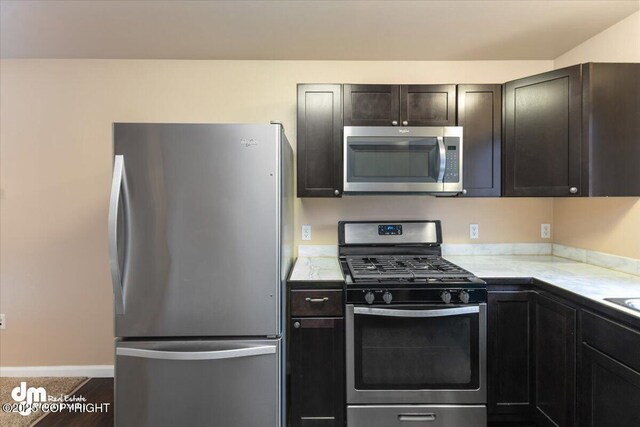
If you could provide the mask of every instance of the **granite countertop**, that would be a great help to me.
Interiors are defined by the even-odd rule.
[[[635,311],[604,300],[604,298],[617,298],[640,297],[640,276],[633,275],[551,255],[450,255],[444,257],[452,262],[482,278],[534,278],[565,290],[598,302],[633,316],[640,318],[640,312]],[[293,281],[329,281],[344,280],[337,257],[299,257],[289,278]]]
[[[462,256],[445,256],[446,259],[452,262],[482,278],[508,278],[531,277],[576,294],[596,301],[634,316],[640,318],[640,313],[613,303],[604,300],[604,298],[617,298],[640,297],[640,276],[628,274],[605,268],[550,255],[544,256],[537,255],[533,256],[515,255],[493,256]]]
[[[337,257],[298,257],[289,278],[290,281],[304,282],[311,281],[344,281],[344,277]]]

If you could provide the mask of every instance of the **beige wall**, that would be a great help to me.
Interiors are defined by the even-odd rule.
[[[296,82],[436,83],[461,82],[500,82],[552,69],[553,61],[421,62],[135,61],[103,60],[3,60],[0,65],[0,161],[2,196],[0,218],[0,312],[7,314],[7,329],[0,333],[0,362],[1,366],[112,364],[112,297],[107,258],[106,220],[111,163],[111,123],[118,121],[162,122],[267,122],[272,119],[282,120],[290,140],[295,144]],[[480,242],[539,242],[539,223],[552,223],[553,207],[551,199],[485,200],[446,200],[427,197],[355,197],[324,200],[296,200],[296,231],[302,223],[314,226],[312,244],[336,242],[336,224],[339,218],[382,217],[405,218],[442,218],[445,223],[445,238],[450,242],[466,242],[469,222],[480,223]]]
[[[502,243],[525,242],[550,242],[540,238],[540,224],[545,223],[553,224],[553,200],[529,198],[522,199],[508,198],[480,199],[457,199],[411,196],[364,196],[360,197],[346,197],[342,199],[302,199],[298,213],[298,224],[312,224],[312,244],[337,244],[337,222],[341,220],[420,219],[442,219],[443,239],[446,243]],[[476,240],[469,240],[469,223],[478,223],[480,227],[480,238]]]
[[[576,64],[587,62],[640,62],[640,11],[631,15],[558,57],[554,61],[554,68],[560,68]]]
[[[555,242],[629,257],[640,258],[640,198],[590,198],[588,199],[555,199],[554,206]],[[636,12],[618,23],[607,29],[568,52],[555,59],[554,66],[558,68],[584,62],[640,62],[640,12]]]
[[[559,198],[554,200],[554,219],[555,229],[554,242],[566,245],[640,259],[640,198],[591,198],[577,199]]]

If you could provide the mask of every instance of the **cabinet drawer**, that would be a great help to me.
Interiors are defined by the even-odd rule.
[[[640,372],[640,358],[637,357],[640,353],[640,332],[609,320],[589,311],[582,310],[582,341],[634,369]]]
[[[426,427],[479,427],[487,425],[486,407],[482,405],[395,405],[378,405],[374,406],[347,406],[347,426],[352,427],[401,427],[405,426]]]
[[[342,316],[344,311],[343,298],[343,290],[292,290],[290,294],[291,308],[291,316],[305,317],[332,316]]]

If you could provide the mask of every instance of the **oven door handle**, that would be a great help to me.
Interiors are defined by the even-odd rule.
[[[378,316],[397,317],[422,318],[453,316],[471,314],[480,312],[480,306],[466,306],[464,307],[459,307],[443,309],[423,310],[412,310],[392,309],[388,309],[368,307],[354,307],[354,314]]]

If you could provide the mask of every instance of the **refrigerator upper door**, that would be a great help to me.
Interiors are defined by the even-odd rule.
[[[142,341],[116,342],[115,425],[119,427],[208,426],[241,427],[279,427],[281,423],[280,363],[281,339],[252,341],[231,340],[225,341],[164,341],[154,342]]]
[[[114,154],[123,167],[123,173],[115,176],[112,194],[110,238],[113,271],[116,297],[116,335],[123,337],[198,336],[276,336],[280,334],[279,312],[280,308],[280,126],[270,125],[137,124],[114,124]],[[113,200],[121,202],[114,207]]]

